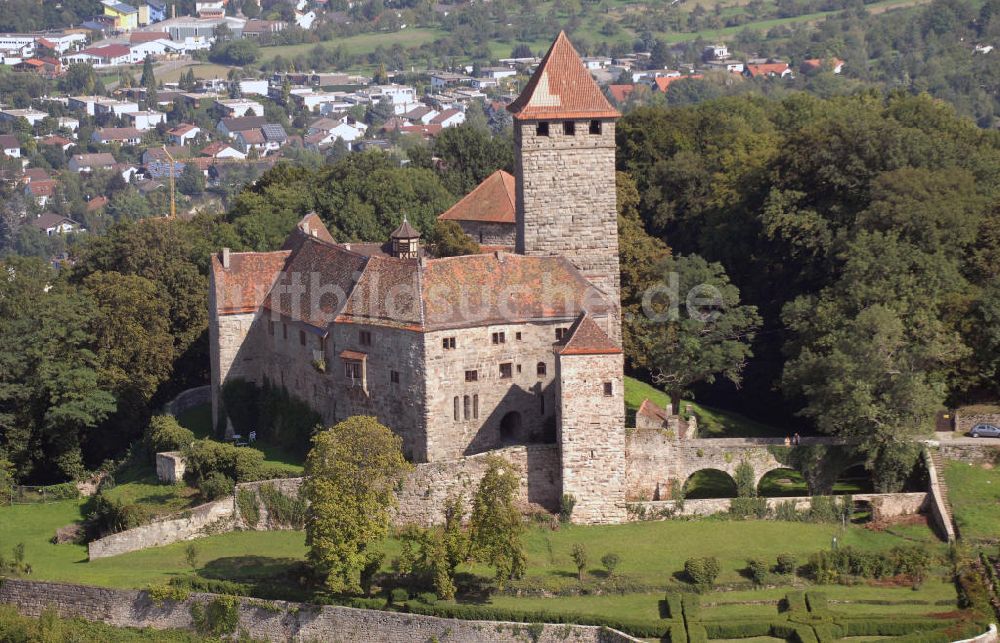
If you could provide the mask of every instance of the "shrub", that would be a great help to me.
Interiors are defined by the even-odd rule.
[[[240,513],[246,525],[252,529],[257,527],[260,517],[260,511],[256,492],[252,489],[241,488],[237,491],[236,498],[236,503]]]
[[[787,553],[777,555],[777,564],[775,568],[775,571],[780,574],[795,574],[797,567],[797,559],[795,555]]]
[[[775,519],[784,521],[793,522],[802,521],[802,514],[797,510],[795,501],[782,501],[776,504],[774,512],[775,516]]]
[[[186,466],[185,479],[195,484],[215,471],[237,482],[248,482],[262,479],[264,454],[256,449],[236,446],[211,440],[196,440],[183,450]]]
[[[417,594],[416,599],[420,602],[427,605],[433,605],[437,603],[438,598],[436,594],[432,592],[422,592]]]
[[[614,573],[620,562],[620,557],[615,553],[610,552],[601,557],[601,563],[607,572],[608,576],[610,577],[614,576]]]
[[[676,593],[669,593],[666,595],[667,617],[673,619],[681,619],[683,616],[681,596]]]
[[[179,450],[191,444],[195,439],[194,433],[179,424],[174,416],[168,415],[159,415],[151,418],[146,430],[144,438],[149,450],[151,459],[157,453],[167,451],[174,451]]]
[[[562,494],[560,499],[559,520],[562,522],[566,523],[570,521],[576,502],[575,497],[571,494]]]
[[[409,592],[404,588],[397,587],[392,590],[390,594],[390,602],[394,605],[399,605],[405,603],[409,600]]]
[[[737,497],[730,500],[730,515],[737,518],[752,518],[764,519],[768,516],[769,510],[766,497]]]
[[[169,601],[180,602],[186,600],[190,594],[189,589],[173,584],[162,583],[151,585],[146,590],[148,595],[155,605],[162,606],[164,602]]]
[[[235,632],[239,622],[239,605],[237,597],[224,595],[217,597],[205,605],[196,602],[191,605],[190,611],[196,630],[203,635],[218,637]]]
[[[234,487],[233,481],[219,471],[214,471],[209,473],[206,477],[199,480],[197,485],[200,493],[207,500],[212,501],[232,494]]]
[[[714,583],[719,573],[720,569],[718,560],[714,557],[697,557],[686,559],[684,566],[684,571],[689,580],[701,590],[710,588]]]
[[[585,547],[581,544],[577,543],[573,547],[571,555],[578,572],[578,579],[582,581],[585,573],[588,562],[588,554]]]
[[[683,613],[685,621],[690,624],[690,622],[699,620],[701,615],[701,604],[700,597],[695,594],[684,594],[682,598]]]
[[[757,558],[752,558],[747,560],[747,572],[754,584],[759,586],[766,583],[768,575],[768,564],[764,560]]]
[[[137,527],[148,522],[151,516],[149,510],[142,506],[134,504],[127,504],[122,501],[109,497],[102,492],[95,495],[89,503],[85,525],[88,539],[96,539],[111,534]]]

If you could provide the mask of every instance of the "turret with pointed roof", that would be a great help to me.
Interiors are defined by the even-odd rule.
[[[564,33],[560,33],[521,94],[508,108],[514,114],[516,210],[517,227],[516,252],[528,255],[557,255],[566,257],[596,286],[618,304],[620,286],[615,179],[615,121],[620,115],[607,100]],[[605,330],[614,342],[621,341],[619,316],[614,314]]]
[[[404,214],[403,221],[399,227],[391,233],[390,237],[392,248],[392,255],[397,258],[411,259],[415,259],[419,257],[419,245],[420,233],[410,225]]]

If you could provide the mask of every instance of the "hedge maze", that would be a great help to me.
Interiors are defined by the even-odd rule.
[[[972,620],[962,618],[962,612],[933,617],[900,617],[880,615],[853,615],[831,609],[823,592],[795,591],[788,593],[780,603],[777,613],[753,618],[713,620],[702,610],[699,594],[668,593],[660,608],[666,624],[663,640],[673,643],[702,643],[718,639],[738,639],[769,636],[795,643],[828,643],[848,637],[885,636],[906,643],[942,643],[975,636],[986,629],[986,625]]]

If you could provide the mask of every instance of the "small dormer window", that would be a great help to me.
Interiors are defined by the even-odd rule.
[[[536,128],[536,136],[549,136],[549,123],[544,121],[537,123]]]
[[[563,121],[563,134],[567,136],[575,136],[575,122],[571,121]]]
[[[601,120],[591,120],[589,126],[589,133],[592,135],[600,135],[602,131]]]

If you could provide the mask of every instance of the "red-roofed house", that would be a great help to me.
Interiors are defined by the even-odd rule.
[[[608,86],[609,93],[614,101],[620,105],[621,104],[628,100],[635,89],[635,85],[623,84],[614,84]]]
[[[39,206],[44,207],[52,197],[58,184],[57,181],[49,179],[50,180],[42,180],[32,181],[26,184],[24,190],[25,196],[33,198]]]
[[[97,67],[113,66],[133,63],[131,48],[127,45],[112,44],[99,47],[93,47],[67,54],[62,59],[63,64],[85,63]]]
[[[825,69],[829,69],[832,73],[837,74],[841,73],[844,65],[844,61],[837,58],[822,59],[816,58],[804,60],[800,66],[800,72],[807,74],[816,73]]]
[[[192,124],[183,123],[167,132],[168,139],[171,144],[183,146],[195,139],[201,132],[200,128]]]
[[[663,77],[663,76],[655,78],[655,85],[660,92],[666,93],[670,85],[675,82],[686,80],[695,80],[704,78],[703,74],[691,74],[689,75],[671,77]]]
[[[792,75],[792,71],[787,63],[779,62],[757,63],[747,63],[744,74],[751,78],[768,78],[775,77],[784,78]]]

